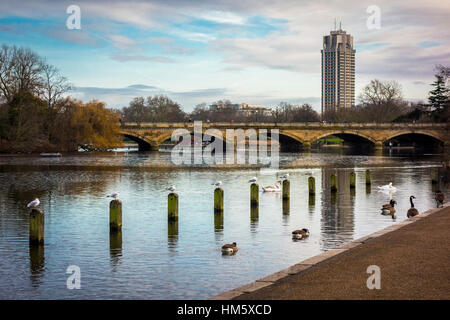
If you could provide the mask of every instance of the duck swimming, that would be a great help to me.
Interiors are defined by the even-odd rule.
[[[297,230],[294,230],[292,233],[292,238],[296,240],[304,239],[305,238],[309,236],[309,230],[305,228]]]
[[[238,251],[238,250],[236,242],[232,242],[234,243],[228,244],[223,245],[221,249],[222,253],[227,254],[232,254]]]

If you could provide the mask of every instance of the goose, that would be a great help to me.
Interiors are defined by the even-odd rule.
[[[37,198],[35,199],[29,203],[27,204],[27,208],[35,208],[40,204],[40,200]]]
[[[415,199],[415,196],[410,196],[410,199],[411,207],[407,212],[407,216],[408,218],[413,217],[419,214],[418,210],[414,207],[414,204],[412,199]]]
[[[173,192],[177,189],[176,188],[173,184],[172,186],[167,187],[166,190]]]
[[[107,197],[111,197],[115,199],[116,201],[118,198],[120,193],[118,192],[113,192],[112,194],[108,195],[107,196]]]
[[[222,181],[217,181],[211,184],[217,187],[219,187],[223,184]]]
[[[289,175],[289,173],[287,173],[282,176],[278,178],[282,179],[288,179]]]
[[[275,184],[276,185],[263,187],[262,186],[263,192],[280,192],[281,190],[280,183],[282,182],[279,180],[277,180]]]
[[[292,233],[293,240],[294,239],[299,240],[305,238],[309,236],[309,230],[305,228],[298,230],[294,230]]]
[[[230,244],[224,244],[221,249],[222,253],[227,254],[232,254],[238,251],[237,245],[236,242],[234,242]]]
[[[258,178],[254,177],[249,180],[247,181],[250,183],[254,183],[258,180],[256,179]]]
[[[397,202],[396,201],[391,199],[390,203],[388,204],[383,205],[381,209],[382,211],[382,215],[391,215],[392,219],[395,219],[396,217],[395,212],[396,214],[396,210],[394,207]]]
[[[437,207],[438,208],[441,206],[443,206],[443,204],[446,199],[446,197],[444,193],[439,190],[437,190],[435,194],[435,198]]]

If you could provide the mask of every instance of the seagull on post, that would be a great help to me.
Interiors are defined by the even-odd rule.
[[[36,208],[40,203],[39,199],[37,198],[35,199],[29,203],[27,204],[27,208]]]
[[[113,200],[117,200],[119,196],[120,193],[119,192],[115,192],[111,194],[106,197],[111,197],[115,199]]]

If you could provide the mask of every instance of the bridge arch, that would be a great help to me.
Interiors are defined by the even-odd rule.
[[[445,142],[442,138],[435,134],[431,132],[418,130],[410,130],[412,131],[398,132],[397,132],[391,135],[384,139],[385,142],[394,138],[405,135],[416,135],[414,134],[426,136],[433,138],[437,140],[441,143],[445,143]]]
[[[373,144],[376,144],[377,140],[370,136],[355,130],[331,130],[333,131],[329,131],[320,134],[311,139],[311,142],[315,142],[325,137],[332,135],[338,136],[346,135],[355,136],[367,141]]]
[[[408,141],[414,145],[427,148],[433,148],[441,146],[445,146],[446,141],[441,137],[433,132],[418,130],[407,130],[409,131],[397,132],[391,135],[384,139],[383,144],[384,144],[393,139],[398,140],[402,140]]]
[[[138,143],[139,149],[139,151],[145,151],[154,150],[154,143],[150,140],[144,136],[142,136],[132,131],[122,131],[119,133],[126,137],[135,142]]]

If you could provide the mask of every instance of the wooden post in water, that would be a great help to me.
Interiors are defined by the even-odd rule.
[[[369,185],[370,187],[371,183],[371,174],[369,169],[368,168],[365,172],[365,176],[366,186]]]
[[[282,199],[285,200],[290,198],[290,181],[288,179],[284,179],[282,183]]]
[[[315,195],[315,178],[313,177],[309,177],[308,180],[308,185],[309,195]]]
[[[224,193],[223,189],[219,187],[220,188],[216,188],[214,192],[214,212],[217,213],[222,213],[224,209]]]
[[[250,201],[251,207],[254,207],[259,205],[259,185],[255,183],[252,183],[250,187]]]
[[[331,192],[337,192],[337,178],[335,174],[332,174],[331,177],[330,181],[331,183]]]
[[[122,203],[120,200],[116,199],[110,202],[110,231],[120,231],[122,226]]]
[[[356,184],[356,176],[354,171],[350,173],[350,189],[354,189]]]
[[[178,203],[178,199],[179,197],[177,193],[169,193],[168,198],[168,220],[171,221],[177,221],[178,219],[178,207],[179,209]]]
[[[29,241],[30,245],[42,245],[44,242],[44,212],[41,210],[36,208],[32,208],[30,213],[29,228]]]

